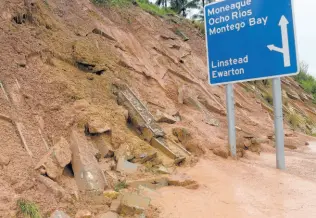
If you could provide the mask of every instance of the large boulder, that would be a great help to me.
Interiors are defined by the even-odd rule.
[[[72,165],[76,182],[79,190],[84,192],[89,191],[94,191],[103,192],[106,187],[107,187],[107,183],[103,172],[100,168],[96,159],[86,139],[84,135],[80,134],[73,130],[71,136]]]
[[[62,175],[64,167],[71,162],[71,153],[70,146],[66,140],[62,137],[48,152],[40,161],[35,168],[35,169],[40,170],[41,173],[44,174],[46,173],[51,179],[55,179],[60,176]]]

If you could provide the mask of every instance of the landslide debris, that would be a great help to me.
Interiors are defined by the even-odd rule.
[[[93,4],[88,0],[51,1],[33,0],[2,0],[0,4],[0,45],[0,136],[1,140],[0,153],[0,217],[12,217],[20,215],[17,205],[19,199],[32,202],[44,217],[118,217],[122,215],[135,215],[157,217],[148,197],[142,194],[169,185],[182,186],[193,190],[200,187],[193,179],[175,173],[177,167],[194,164],[199,157],[218,155],[229,159],[227,142],[224,87],[212,87],[208,85],[204,38],[191,22],[172,14],[161,17],[143,10],[134,3],[127,8],[103,7]],[[273,150],[273,123],[269,83],[259,81],[255,83],[243,83],[235,85],[236,99],[236,119],[238,134],[238,156],[242,157],[247,150],[257,153],[268,146]],[[296,133],[287,135],[287,147],[291,149],[304,146],[309,134],[315,134],[316,111],[312,102],[313,97],[304,92],[292,78],[283,78],[283,83],[285,103],[283,107],[286,115],[286,131]]]

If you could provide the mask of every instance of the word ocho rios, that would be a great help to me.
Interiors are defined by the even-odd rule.
[[[215,7],[207,9],[206,12],[209,18],[207,22],[209,26],[208,34],[212,35],[230,31],[239,31],[248,25],[253,26],[263,24],[261,25],[266,25],[268,17],[263,17],[259,18],[251,17],[253,14],[252,9],[247,9],[252,5],[252,0],[245,0],[229,4],[219,7]],[[241,18],[246,18],[250,18],[246,21],[242,21],[238,22]],[[233,21],[232,25],[227,23]]]

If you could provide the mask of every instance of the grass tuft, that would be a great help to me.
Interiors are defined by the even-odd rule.
[[[306,92],[312,94],[316,99],[316,80],[313,76],[308,73],[308,66],[306,63],[302,62],[300,67],[300,71],[299,74],[293,77],[300,85]],[[316,101],[313,101],[314,105],[316,102]]]
[[[114,189],[117,193],[118,192],[123,189],[127,188],[128,186],[126,183],[126,181],[121,181],[117,183],[116,182]]]
[[[17,205],[21,213],[22,214],[26,217],[31,218],[41,218],[41,217],[38,206],[34,203],[30,201],[24,199],[20,199],[17,201]]]
[[[194,27],[199,30],[199,32],[203,35],[205,35],[205,25],[203,21],[199,21],[193,20],[195,21],[192,21]]]
[[[271,105],[273,105],[273,97],[271,93],[264,93],[263,96],[266,101]]]
[[[299,115],[295,113],[290,113],[292,114],[288,114],[287,117],[288,120],[292,127],[296,129],[297,128],[298,128],[301,122],[301,119]]]

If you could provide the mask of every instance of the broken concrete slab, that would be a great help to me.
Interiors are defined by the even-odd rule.
[[[131,174],[136,173],[138,169],[138,165],[127,161],[124,157],[120,157],[122,158],[119,158],[116,169],[117,171],[122,172],[127,174]]]
[[[62,175],[63,170],[65,166],[71,162],[71,153],[70,146],[66,140],[62,136],[61,138],[49,151],[40,161],[35,168],[36,169],[41,171],[41,173],[47,173],[47,174],[50,178],[55,179]]]
[[[119,104],[125,106],[129,113],[129,117],[130,121],[137,130],[140,131],[140,137],[146,141],[150,142],[151,145],[161,151],[169,157],[174,159],[184,155],[178,155],[182,153],[186,155],[188,154],[179,149],[175,146],[168,146],[164,140],[165,134],[162,129],[155,121],[153,116],[136,96],[126,85],[118,83],[114,83],[113,86],[113,93],[117,95],[117,99]]]
[[[161,151],[166,155],[171,158],[173,159],[177,158],[177,155],[167,147],[165,143],[163,138],[159,137],[161,138],[153,138],[150,143],[152,146]]]
[[[92,214],[89,210],[85,209],[77,211],[76,216],[75,214],[75,218],[92,218]]]
[[[122,105],[128,110],[130,119],[134,126],[139,128],[140,129],[148,128],[153,134],[153,137],[163,137],[165,134],[161,128],[155,123],[155,120],[153,116],[144,105],[136,96],[126,85],[122,84],[114,84],[114,86],[116,86],[118,91],[116,92],[118,99],[117,99],[119,104]]]
[[[124,215],[129,215],[142,214],[149,206],[151,199],[147,197],[142,196],[132,193],[124,193],[122,197],[121,202],[120,213]]]
[[[176,118],[172,116],[162,112],[159,110],[157,110],[156,117],[156,121],[159,123],[166,123],[173,124],[177,122],[177,119]]]
[[[97,215],[96,218],[119,218],[120,216],[116,213],[111,211],[109,212]]]
[[[103,192],[106,187],[107,187],[107,183],[103,172],[100,168],[96,159],[93,153],[91,153],[91,149],[87,141],[84,136],[80,134],[73,130],[71,136],[72,163],[75,179],[78,187],[80,191],[92,191]]]
[[[57,210],[55,211],[51,214],[50,218],[69,218],[71,217],[64,212],[59,210]]]

